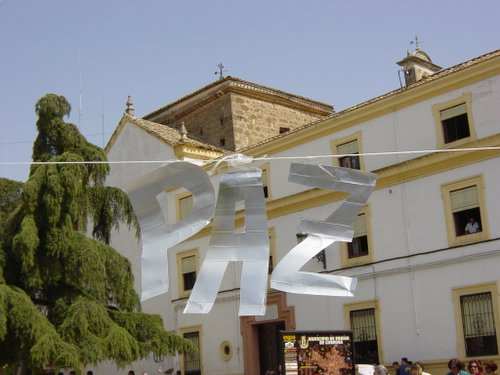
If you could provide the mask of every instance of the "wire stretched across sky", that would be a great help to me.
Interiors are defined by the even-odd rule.
[[[254,161],[300,160],[308,159],[309,160],[347,157],[354,156],[372,157],[379,156],[407,155],[416,154],[447,153],[468,152],[491,151],[500,150],[500,146],[485,146],[487,147],[448,149],[428,149],[400,151],[392,151],[372,152],[349,154],[304,155],[290,156],[280,156],[270,157],[266,156],[258,157],[252,157],[237,153],[226,156],[222,158],[206,159],[196,159],[197,162],[205,163],[209,163],[227,161],[235,161],[240,160],[241,162],[248,163]],[[181,161],[176,158],[171,160],[134,160],[112,161],[47,161],[43,162],[29,161],[0,162],[0,165],[59,165],[68,164],[166,164]]]

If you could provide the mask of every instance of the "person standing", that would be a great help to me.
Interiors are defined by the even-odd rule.
[[[461,361],[456,358],[452,358],[448,363],[448,367],[451,371],[446,375],[469,375],[468,372],[463,369],[463,365]]]
[[[397,375],[410,375],[411,367],[410,361],[406,357],[402,357],[404,358],[401,358],[400,365],[397,372]]]
[[[487,360],[484,364],[484,374],[487,375],[496,375],[496,370],[497,372],[498,367],[495,361],[491,360]]]
[[[470,360],[468,366],[468,370],[471,375],[482,375],[483,369],[483,367],[481,362],[482,361],[473,359],[474,360]]]
[[[465,234],[470,234],[480,232],[479,225],[475,220],[473,217],[471,217],[465,228]]]
[[[388,371],[386,367],[382,365],[376,365],[378,366],[374,366],[374,375],[387,375],[388,373]]]
[[[422,375],[423,371],[423,368],[417,363],[413,363],[411,367],[410,374],[413,375]]]
[[[395,361],[392,363],[392,367],[394,370],[394,375],[398,375],[399,374],[398,370],[399,372],[399,362]]]

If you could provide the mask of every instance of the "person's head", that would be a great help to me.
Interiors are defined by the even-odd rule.
[[[400,364],[403,365],[408,365],[408,361],[409,362],[407,357],[402,357],[401,360]]]
[[[420,364],[418,363],[413,363],[411,367],[411,375],[422,375],[423,370]]]
[[[448,363],[448,367],[453,374],[457,374],[462,370],[463,366],[461,362],[456,358],[452,358]]]
[[[76,375],[76,372],[73,370],[71,370],[69,374],[72,375]]]
[[[374,375],[387,375],[388,371],[386,367],[382,365],[376,365],[378,366],[374,366]]]
[[[473,375],[475,374],[482,373],[482,369],[483,370],[481,361],[473,359],[469,361],[468,368],[469,373]]]
[[[495,361],[491,360],[489,360],[484,363],[484,370],[486,374],[495,374],[498,368],[498,367]]]
[[[89,370],[88,372],[87,370],[87,375],[93,375],[93,371]]]
[[[491,360],[488,360],[483,363],[484,368],[484,372],[487,374],[495,374],[498,368],[498,367],[495,361]]]
[[[469,220],[470,223],[473,224],[475,223],[475,221],[474,217],[471,217]]]
[[[129,370],[128,373],[128,375],[135,375],[135,371],[133,370]]]

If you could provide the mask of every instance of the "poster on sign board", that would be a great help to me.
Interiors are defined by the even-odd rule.
[[[355,375],[355,368],[353,358],[352,331],[281,331],[281,373],[284,375]]]

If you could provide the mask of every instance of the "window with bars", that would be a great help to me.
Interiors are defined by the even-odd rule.
[[[450,202],[455,230],[455,235],[459,236],[481,232],[481,214],[479,204],[478,190],[476,185],[470,186],[460,189],[454,190],[450,192]]]
[[[184,368],[184,375],[201,375],[200,346],[200,336],[198,331],[193,332],[187,332],[183,334],[184,338],[192,342],[198,349],[196,352],[189,354],[184,354],[183,360]]]
[[[350,142],[342,144],[337,146],[337,154],[342,155],[351,154],[348,156],[339,157],[338,162],[339,162],[339,166],[347,168],[356,169],[360,170],[360,160],[358,155],[359,151],[358,146],[358,142],[359,141],[355,140]]]
[[[444,142],[445,144],[453,142],[461,139],[471,137],[467,112],[467,106],[465,102],[460,104],[440,111],[440,120],[442,125]]]
[[[478,293],[460,296],[460,305],[464,337],[466,357],[493,355],[498,355],[498,346],[491,292]]]
[[[353,227],[354,231],[353,239],[351,243],[347,243],[348,257],[350,259],[368,255],[369,251],[368,246],[368,238],[366,224],[366,219],[365,214],[361,214],[356,217],[353,223]]]
[[[369,308],[365,309],[355,310],[350,311],[350,325],[353,335],[353,339],[354,359],[355,363],[375,364],[379,364],[379,358],[377,337],[375,313],[375,308]]]

